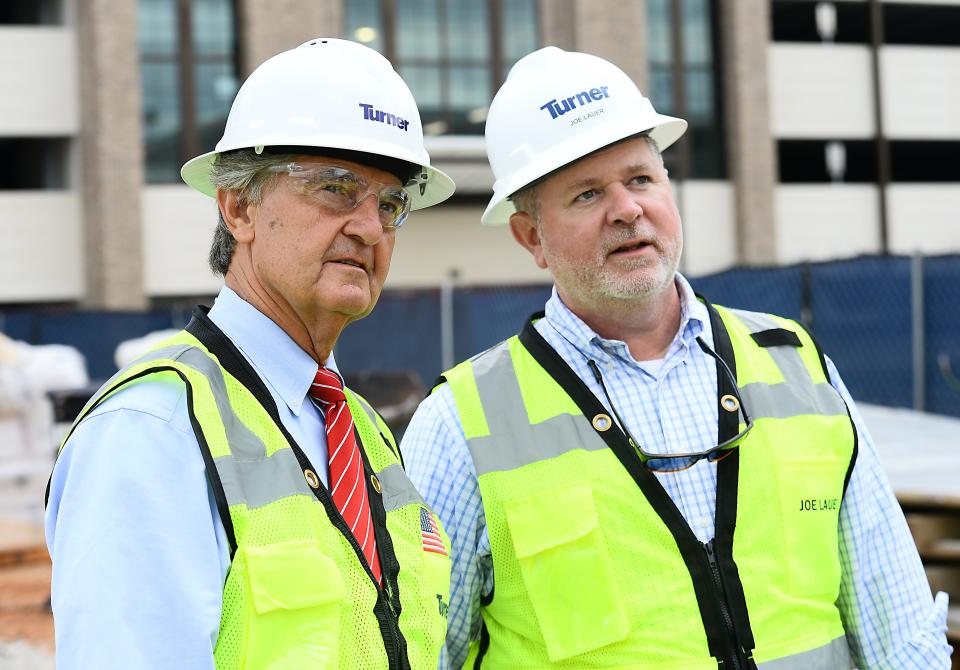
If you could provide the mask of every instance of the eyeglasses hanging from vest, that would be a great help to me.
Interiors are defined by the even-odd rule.
[[[732,413],[738,412],[742,418],[738,426],[742,426],[736,434],[714,446],[701,451],[683,453],[667,454],[648,452],[633,437],[625,423],[620,416],[606,388],[598,365],[592,360],[588,360],[588,364],[596,380],[603,391],[605,398],[628,442],[635,451],[645,467],[652,471],[661,472],[672,472],[687,469],[704,458],[715,462],[721,460],[733,451],[754,425],[742,400],[735,377],[726,362],[698,336],[696,340],[702,351],[717,360],[718,369],[722,370],[727,379],[729,392],[721,396],[718,403],[720,410]]]

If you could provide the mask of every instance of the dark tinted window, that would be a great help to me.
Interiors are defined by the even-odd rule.
[[[65,138],[0,138],[0,154],[4,157],[0,164],[0,190],[21,189],[59,189],[66,188],[66,167],[69,141]]]
[[[47,25],[62,23],[62,8],[60,0],[6,0],[0,3],[0,25],[7,24]]]
[[[665,164],[676,178],[723,178],[726,173],[721,81],[716,6],[715,0],[647,0],[648,57],[650,72],[649,90],[645,92],[659,113],[684,117],[690,125],[687,132],[676,145],[664,154]],[[674,11],[679,8],[681,13],[678,33],[683,45],[679,50],[674,44]],[[681,63],[677,66],[676,52],[681,52]],[[688,157],[690,165],[683,165],[684,157]]]
[[[228,112],[238,87],[236,60],[236,35],[234,6],[232,0],[139,0],[139,31],[143,96],[143,114],[146,149],[146,181],[151,182],[178,182],[180,165],[194,156],[213,149],[222,134]]]
[[[868,2],[841,2],[829,3],[806,0],[775,0],[771,5],[772,38],[776,41],[855,43],[868,43],[870,39],[870,8]]]
[[[960,6],[948,5],[884,4],[884,42],[891,44],[943,45],[960,45]]]
[[[782,140],[777,143],[779,168],[779,181],[786,183],[812,183],[838,181],[843,182],[864,183],[875,182],[877,178],[876,143],[870,140],[840,141],[816,140]],[[828,164],[832,164],[836,176],[831,174]]]

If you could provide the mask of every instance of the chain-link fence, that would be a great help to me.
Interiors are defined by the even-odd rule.
[[[740,268],[709,276],[690,278],[694,289],[717,304],[774,313],[802,321],[810,328],[838,369],[854,397],[862,401],[960,416],[960,310],[960,255],[932,257],[877,256],[773,268]],[[428,385],[451,360],[460,361],[517,332],[528,314],[541,310],[550,293],[550,286],[496,287],[456,286],[434,291],[386,292],[373,315],[349,327],[337,350],[338,359],[345,368],[386,366],[414,368]]]
[[[734,269],[714,275],[690,278],[695,289],[717,304],[774,313],[800,320],[811,328],[857,400],[960,416],[960,255],[930,257],[879,256],[775,268]],[[550,286],[457,287],[453,282],[439,289],[385,291],[372,315],[347,327],[336,348],[338,363],[347,371],[414,370],[428,388],[441,371],[517,332],[527,316],[542,309],[550,294]],[[35,344],[60,343],[76,346],[86,357],[91,378],[105,378],[114,372],[113,353],[118,343],[156,329],[182,326],[189,314],[184,309],[122,314],[59,309],[19,308],[0,311],[0,333]]]

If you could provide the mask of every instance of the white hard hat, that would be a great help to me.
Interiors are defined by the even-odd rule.
[[[189,160],[181,169],[181,176],[188,185],[209,196],[215,196],[216,190],[210,179],[211,168],[217,154],[241,148],[290,147],[310,147],[366,153],[410,163],[412,171],[420,168],[405,187],[411,196],[412,209],[420,209],[442,202],[453,194],[455,185],[448,175],[432,167],[423,140],[423,131],[418,109],[410,90],[385,57],[373,50],[355,42],[331,38],[317,38],[271,58],[259,66],[242,85],[232,105],[223,135],[214,150]]]
[[[684,120],[658,114],[650,102],[623,71],[606,60],[588,54],[564,51],[556,47],[545,47],[526,56],[516,63],[492,102],[487,115],[485,132],[487,154],[495,177],[494,194],[482,217],[482,223],[492,225],[506,223],[515,209],[508,197],[555,170],[619,140],[647,131],[661,151],[669,146],[685,132],[687,124]]]

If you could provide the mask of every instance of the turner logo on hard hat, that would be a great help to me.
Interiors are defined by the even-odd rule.
[[[631,136],[646,133],[662,151],[682,135],[687,125],[685,120],[658,114],[630,77],[614,64],[593,55],[565,51],[555,47],[545,47],[523,57],[511,69],[505,82],[494,98],[487,113],[485,136],[487,153],[495,179],[493,196],[482,217],[484,225],[506,224],[514,210],[512,195],[548,174],[601,148]]]
[[[407,131],[409,122],[396,115],[380,110],[376,110],[371,104],[359,103],[359,107],[363,108],[363,119],[395,126],[402,130]]]
[[[548,111],[553,119],[574,109],[578,106],[585,106],[601,99],[610,97],[608,91],[608,86],[593,87],[588,91],[582,91],[574,95],[561,100],[560,102],[555,98],[544,104],[539,109]]]

